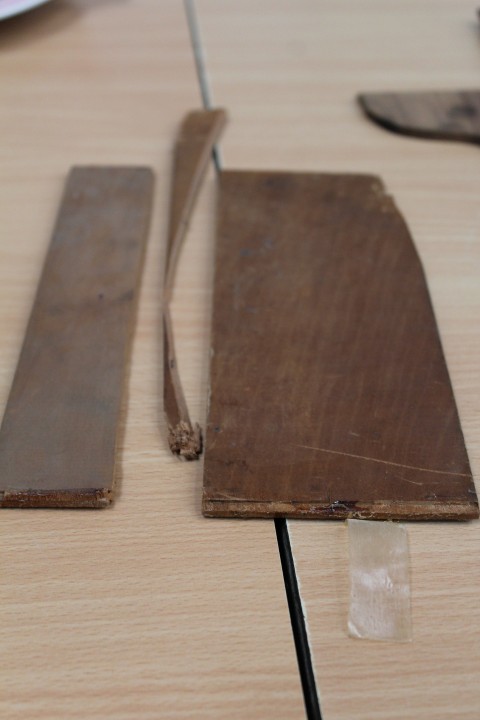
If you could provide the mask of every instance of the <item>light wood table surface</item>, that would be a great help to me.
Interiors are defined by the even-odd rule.
[[[301,718],[305,716],[273,522],[204,520],[200,513],[202,464],[177,463],[168,453],[161,407],[160,298],[172,144],[182,115],[202,103],[183,3],[173,0],[57,0],[36,11],[0,25],[0,115],[2,200],[0,204],[0,404],[4,407],[67,170],[73,164],[146,164],[156,171],[155,207],[140,300],[119,469],[120,495],[112,508],[104,511],[1,511],[1,714],[5,719]],[[410,226],[425,267],[476,481],[480,471],[480,212],[478,201],[480,154],[477,147],[414,140],[388,134],[365,119],[353,101],[357,91],[477,87],[480,77],[480,38],[472,2],[454,0],[195,0],[206,70],[214,103],[226,107],[231,119],[220,148],[224,167],[380,173]],[[480,524],[409,524],[412,576],[414,641],[409,645],[368,643],[347,638],[348,580],[346,527],[339,522],[289,522],[324,720],[478,720],[480,716]],[[212,271],[214,172],[206,179],[180,264],[173,310],[180,368],[193,417],[205,420]]]
[[[273,0],[232,2],[197,0],[197,8],[213,101],[229,108],[232,120],[221,146],[225,167],[380,173],[409,224],[425,268],[477,485],[480,474],[480,204],[480,150],[476,146],[423,141],[389,134],[365,119],[353,100],[359,91],[480,88],[480,37],[475,4],[464,0],[357,0]],[[290,521],[289,526],[308,624],[323,717],[328,720],[479,720],[480,709],[480,524],[409,524],[412,580],[414,641],[410,644],[374,643],[347,638],[346,627],[348,604],[348,537],[344,523]]]
[[[0,714],[4,720],[94,720],[140,720],[164,718],[302,718],[303,702],[273,523],[241,523],[205,521],[200,512],[202,465],[177,462],[168,451],[161,402],[161,286],[172,148],[179,122],[185,113],[202,105],[184,10],[175,0],[57,2],[0,26],[1,245],[0,250],[0,403],[4,407],[66,174],[72,164],[146,164],[156,169],[155,208],[143,279],[133,353],[124,437],[119,460],[119,498],[105,511],[1,510],[1,635]],[[189,239],[189,255],[182,264],[174,309],[183,374],[194,417],[202,417],[205,411],[210,286],[208,262],[210,256],[213,178],[208,179]],[[190,266],[206,272],[202,282],[184,276]]]

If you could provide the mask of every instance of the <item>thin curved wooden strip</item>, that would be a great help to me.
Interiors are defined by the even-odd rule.
[[[177,263],[191,213],[214,146],[226,122],[226,114],[222,109],[207,111],[195,111],[188,114],[184,120],[176,143],[172,184],[164,291],[163,320],[164,348],[164,407],[169,426],[168,442],[173,453],[186,460],[197,460],[202,451],[202,434],[199,424],[191,422],[180,379],[175,355],[174,336],[169,306],[172,296]]]

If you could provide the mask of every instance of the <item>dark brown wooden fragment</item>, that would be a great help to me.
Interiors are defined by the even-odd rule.
[[[111,502],[113,494],[115,450],[124,379],[132,333],[136,303],[151,210],[153,175],[148,168],[78,167],[71,171],[41,278],[0,432],[0,495],[2,507],[104,507]]]
[[[387,129],[402,134],[426,138],[476,143],[480,143],[480,91],[473,90],[463,91],[429,92],[402,92],[364,93],[359,96],[360,105],[370,118]]]
[[[211,392],[206,441],[203,508],[205,516],[346,518],[357,517],[416,519],[465,519],[478,517],[478,505],[455,402],[420,261],[405,223],[378,177],[257,172],[223,172],[220,178],[211,373]]]

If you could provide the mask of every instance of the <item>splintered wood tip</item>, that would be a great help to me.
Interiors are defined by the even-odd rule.
[[[169,426],[169,431],[168,440],[170,448],[173,453],[186,460],[198,460],[202,452],[203,445],[201,428],[197,423],[193,426],[189,423],[182,420],[176,426]]]

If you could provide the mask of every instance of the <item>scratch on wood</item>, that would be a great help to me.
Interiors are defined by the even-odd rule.
[[[354,458],[367,461],[375,462],[391,466],[399,467],[404,469],[408,469],[444,475],[470,478],[471,474],[467,474],[433,469],[407,465],[402,464],[370,457],[323,448],[319,448],[311,446],[301,445],[295,445],[297,447],[322,452]],[[412,483],[415,484],[423,484],[421,483]],[[414,481],[406,481],[410,483]]]

